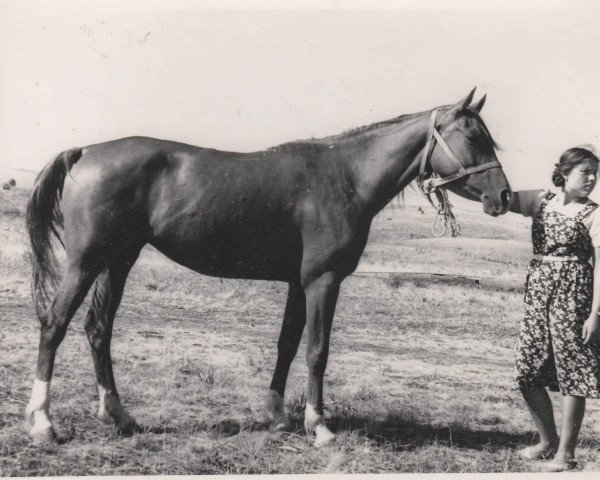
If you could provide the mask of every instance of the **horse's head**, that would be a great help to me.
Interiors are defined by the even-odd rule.
[[[506,213],[510,204],[512,193],[510,186],[496,156],[496,145],[479,114],[485,101],[485,95],[475,105],[470,105],[475,91],[474,89],[467,97],[453,106],[440,109],[434,128],[432,122],[431,146],[429,150],[429,164],[432,170],[442,178],[432,185],[442,185],[457,194],[465,198],[482,202],[484,212],[494,216]]]

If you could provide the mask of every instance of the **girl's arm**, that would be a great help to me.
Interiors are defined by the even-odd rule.
[[[515,191],[517,192],[513,192],[512,199],[508,210],[515,213],[522,214],[521,199],[521,195],[519,191]]]
[[[592,258],[594,266],[593,293],[592,305],[590,315],[583,325],[582,332],[583,343],[586,345],[593,342],[600,340],[600,324],[598,320],[598,313],[600,309],[600,260],[600,247],[595,247],[594,249]]]
[[[509,211],[523,215],[527,217],[534,217],[537,213],[546,194],[547,194],[548,190],[524,190],[513,192],[512,201],[509,207]]]

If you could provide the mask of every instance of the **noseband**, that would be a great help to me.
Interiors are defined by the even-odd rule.
[[[454,154],[435,126],[437,113],[437,109],[434,109],[431,114],[425,151],[421,158],[418,180],[421,189],[428,195],[439,189],[442,186],[472,174],[494,168],[502,168],[498,161],[493,161],[467,168],[464,167]],[[426,171],[426,165],[430,160],[436,140],[449,159],[459,168],[457,172],[446,177],[441,178],[437,177],[433,178],[427,178]]]
[[[497,160],[467,168],[462,165],[438,131],[435,125],[437,113],[437,109],[434,109],[431,113],[426,145],[424,153],[421,157],[418,178],[418,185],[429,201],[432,206],[437,210],[437,214],[434,220],[432,230],[435,236],[444,236],[449,226],[452,238],[460,235],[460,228],[452,211],[452,206],[448,199],[447,190],[439,188],[471,174],[494,168],[502,168],[500,163]],[[446,177],[438,177],[428,178],[426,170],[427,164],[430,160],[436,141],[450,160],[457,166],[457,172]],[[438,204],[436,206],[431,197],[432,193],[436,195]],[[442,226],[443,230],[439,230],[438,223],[439,221],[443,222]]]

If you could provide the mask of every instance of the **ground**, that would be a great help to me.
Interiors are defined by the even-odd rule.
[[[358,273],[343,281],[334,323],[330,359],[325,381],[326,416],[332,429],[340,435],[335,444],[317,450],[302,430],[307,370],[302,346],[290,373],[285,403],[291,414],[293,430],[283,434],[270,434],[263,405],[276,359],[276,344],[287,292],[286,284],[209,278],[174,264],[152,249],[145,250],[130,276],[113,335],[114,371],[123,402],[146,432],[123,438],[94,417],[98,402],[92,363],[83,326],[86,303],[72,322],[58,353],[52,387],[51,411],[61,443],[43,448],[31,446],[22,422],[33,379],[39,329],[30,298],[28,249],[24,225],[24,210],[28,192],[18,188],[0,194],[0,476],[266,473],[537,472],[540,464],[519,459],[514,451],[537,440],[530,419],[519,393],[510,388],[518,324],[521,314],[525,270],[531,251],[528,220],[512,214],[497,218],[486,217],[475,204],[455,209],[464,234],[457,238],[434,238],[431,233],[433,210],[427,205],[392,206],[377,217]],[[600,409],[597,401],[589,401],[577,455],[584,471],[600,470]],[[452,274],[458,277],[432,277],[418,272]],[[555,407],[559,407],[560,397],[554,393]]]

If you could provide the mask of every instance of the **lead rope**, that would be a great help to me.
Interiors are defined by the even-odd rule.
[[[450,237],[458,237],[461,233],[460,228],[452,209],[453,207],[448,198],[447,191],[440,189],[436,189],[432,192],[427,193],[422,187],[421,192],[425,195],[429,202],[436,211],[436,215],[433,222],[432,229],[433,235],[437,237],[444,237],[450,229]],[[437,201],[437,205],[432,198],[432,193],[435,194]]]
[[[458,237],[461,233],[460,228],[452,209],[452,205],[448,199],[446,191],[442,191],[441,195],[444,199],[439,204],[433,224],[432,229],[433,234],[437,237],[445,236],[450,228],[450,237]],[[442,224],[444,230],[436,231],[436,226],[439,222]]]

